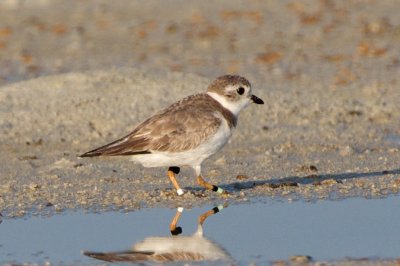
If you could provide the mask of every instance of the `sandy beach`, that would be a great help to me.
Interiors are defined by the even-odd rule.
[[[220,1],[210,3],[178,0],[141,2],[139,9],[137,1],[119,1],[112,4],[107,1],[42,1],[5,1],[0,4],[0,181],[0,210],[4,218],[26,217],[79,209],[94,211],[124,210],[129,211],[150,207],[202,206],[220,201],[220,197],[197,186],[193,170],[184,167],[178,179],[187,192],[181,197],[177,196],[166,174],[166,168],[145,168],[123,157],[105,158],[78,158],[79,154],[121,137],[158,110],[185,96],[205,90],[210,82],[219,75],[236,73],[247,77],[252,84],[254,93],[266,102],[263,106],[252,105],[242,112],[234,136],[225,148],[204,163],[204,176],[230,192],[225,200],[231,204],[260,201],[335,200],[355,197],[380,198],[399,193],[400,187],[400,20],[397,1]]]
[[[115,208],[129,210],[145,207],[175,207],[183,202],[197,204],[212,203],[221,196],[201,190],[196,183],[193,170],[184,168],[179,180],[188,192],[182,198],[176,195],[166,175],[166,169],[158,168],[146,169],[124,157],[104,158],[77,158],[79,154],[120,137],[132,130],[134,126],[161,107],[173,102],[184,94],[188,95],[207,87],[208,79],[178,73],[153,76],[134,70],[120,70],[63,75],[40,78],[3,87],[0,91],[0,99],[2,108],[1,160],[7,163],[1,165],[2,179],[2,213],[6,216],[19,216],[27,214],[39,214],[49,209],[59,210],[80,208],[109,210]],[[357,196],[370,197],[382,197],[399,191],[398,147],[384,132],[391,122],[374,124],[368,119],[347,113],[344,118],[351,122],[334,122],[336,116],[343,111],[344,106],[333,108],[330,113],[321,109],[327,115],[319,115],[307,108],[302,109],[301,116],[290,113],[278,103],[287,93],[259,90],[259,96],[267,100],[266,106],[250,105],[239,119],[239,127],[229,144],[205,164],[204,175],[213,182],[221,185],[232,193],[227,199],[237,202],[258,199],[263,195],[268,199],[277,197],[290,200],[303,199],[307,200],[344,198]],[[300,105],[299,101],[293,101],[290,105]],[[340,103],[340,96],[336,95],[336,101]],[[274,124],[270,117],[277,119]],[[397,105],[393,102],[393,112]],[[328,103],[315,103],[322,106]],[[162,91],[163,98],[158,97]]]

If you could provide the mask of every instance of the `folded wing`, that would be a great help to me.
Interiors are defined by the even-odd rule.
[[[201,94],[196,94],[183,99],[151,117],[138,126],[135,130],[126,136],[108,144],[81,155],[81,157],[131,155],[151,153],[159,151],[162,152],[179,152],[195,148],[216,132],[221,124],[221,115],[217,115],[215,110],[207,101],[207,95]]]

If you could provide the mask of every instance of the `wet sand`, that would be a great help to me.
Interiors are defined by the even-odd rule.
[[[400,193],[400,95],[399,90],[400,20],[396,1],[373,2],[355,1],[332,2],[328,1],[295,2],[283,1],[262,2],[220,1],[212,6],[195,1],[148,1],[139,8],[135,2],[121,1],[112,5],[105,1],[81,2],[45,1],[6,1],[0,4],[0,74],[2,86],[0,92],[0,211],[5,218],[50,214],[68,209],[109,210],[135,210],[146,207],[176,207],[182,204],[195,206],[219,202],[221,196],[199,189],[191,169],[184,168],[178,180],[187,192],[183,197],[176,196],[163,168],[146,169],[123,158],[80,159],[77,155],[122,136],[154,112],[187,95],[205,90],[210,81],[221,74],[238,73],[252,81],[254,93],[266,101],[264,106],[253,105],[242,112],[236,132],[228,145],[204,164],[204,176],[232,193],[225,200],[231,204],[250,201],[282,201],[336,199],[355,197],[378,198]],[[163,16],[153,16],[161,12]]]

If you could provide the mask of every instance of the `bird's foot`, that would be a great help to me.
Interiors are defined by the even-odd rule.
[[[222,197],[225,197],[229,195],[230,194],[229,192],[225,190],[220,187],[213,185],[212,190],[213,191],[219,194],[221,194]]]
[[[231,195],[231,193],[225,190],[221,193],[221,196],[226,198],[227,197]]]

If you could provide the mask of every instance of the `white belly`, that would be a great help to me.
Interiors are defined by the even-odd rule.
[[[132,156],[132,160],[140,163],[146,167],[176,166],[200,166],[203,161],[221,149],[226,143],[232,135],[232,131],[225,120],[224,121],[215,135],[210,138],[205,142],[201,144],[197,147],[191,150],[187,150],[182,152],[168,153],[170,152],[154,152],[150,154],[136,155]]]

